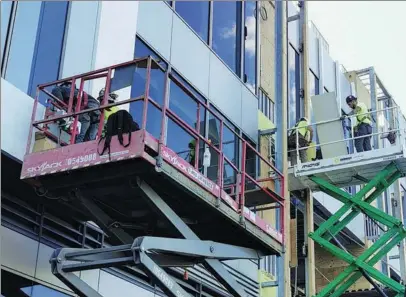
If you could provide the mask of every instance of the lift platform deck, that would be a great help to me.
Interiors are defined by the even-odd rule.
[[[219,118],[220,128],[218,145],[213,145],[207,136],[202,136],[197,125],[193,128],[187,124],[170,109],[167,99],[161,106],[152,96],[150,79],[152,71],[167,71],[150,57],[148,57],[39,86],[38,93],[44,93],[50,100],[51,108],[47,108],[46,119],[35,120],[37,101],[35,100],[30,140],[34,129],[52,138],[49,126],[64,118],[73,118],[73,125],[77,124],[79,115],[86,112],[79,110],[85,83],[94,79],[104,78],[106,90],[120,92],[116,86],[118,82],[123,82],[123,74],[131,74],[131,78],[124,80],[132,82],[132,89],[136,80],[136,72],[140,69],[145,70],[146,75],[141,83],[145,90],[142,95],[112,104],[107,104],[107,92],[98,111],[116,105],[131,104],[140,101],[143,116],[140,130],[131,133],[131,144],[127,147],[120,145],[116,135],[112,137],[110,154],[98,154],[104,144],[98,140],[75,143],[75,132],[70,133],[68,141],[62,142],[55,148],[38,152],[31,152],[31,144],[27,145],[27,153],[24,159],[21,178],[36,187],[45,194],[54,197],[65,197],[82,212],[85,218],[96,223],[119,244],[130,242],[120,238],[120,231],[133,239],[142,236],[182,238],[181,232],[173,225],[168,217],[179,218],[195,233],[200,240],[209,240],[253,249],[265,255],[278,254],[283,253],[283,224],[277,229],[274,223],[267,222],[254,212],[253,208],[258,205],[273,204],[281,210],[281,222],[283,222],[283,196],[263,184],[267,182],[283,184],[283,176],[255,150],[255,159],[264,162],[276,173],[276,177],[262,179],[248,174],[245,169],[247,162],[247,150],[254,149],[237,134],[237,138],[241,149],[239,167],[233,165],[222,150],[222,130],[225,125],[223,119]],[[192,165],[166,145],[166,123],[169,119],[173,121],[205,147],[209,148],[219,156],[217,179],[210,178],[198,168],[198,160]],[[69,102],[65,104],[49,92],[50,88],[63,82],[73,82],[73,86],[79,84],[76,109],[73,111],[74,99],[72,86]],[[147,115],[151,106],[159,110],[163,119],[159,139],[148,132]],[[197,102],[198,110],[204,108],[208,111],[210,107],[196,99],[192,93],[169,73],[165,73],[165,86],[172,80]],[[231,166],[236,170],[236,184],[225,185],[223,176],[225,163]],[[50,109],[57,107],[64,110],[64,115],[50,114]],[[196,155],[203,156],[201,149],[196,145]],[[128,136],[124,134],[124,142],[128,142]],[[103,123],[103,112],[99,122]],[[97,136],[101,136],[101,126]],[[165,88],[165,97],[169,94]],[[162,211],[167,206],[169,211]]]
[[[320,191],[319,186],[310,179],[314,176],[321,178],[338,187],[345,187],[364,184],[375,177],[375,176],[390,164],[394,162],[397,166],[400,172],[406,173],[406,148],[402,145],[395,145],[390,147],[371,151],[346,155],[328,159],[325,159],[299,164],[293,167],[289,168],[288,172],[289,176],[289,190],[292,191],[309,188],[313,191]]]

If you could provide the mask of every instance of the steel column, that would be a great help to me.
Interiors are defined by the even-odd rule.
[[[394,184],[394,201],[392,201],[395,211],[394,216],[398,219],[404,223],[403,220],[403,203],[401,195],[400,186],[400,182],[398,179]],[[406,255],[405,242],[403,239],[400,243],[399,248],[399,258],[400,266],[401,278],[404,284],[406,284]]]
[[[287,74],[287,1],[275,1],[275,71],[274,75],[275,83],[275,94],[276,126],[278,128],[275,139],[275,150],[276,154],[275,158],[276,168],[286,176],[287,176],[287,96],[288,85]],[[289,273],[289,263],[290,261],[288,252],[289,248],[289,242],[285,239],[285,245],[284,254],[277,259],[277,270],[278,296],[282,297],[289,296],[291,290]],[[288,223],[290,216],[290,197],[288,191],[287,182],[275,184],[280,190],[281,196],[285,198],[284,215],[279,212],[279,215],[284,218],[282,225],[285,235],[289,234],[290,229]],[[288,238],[286,235],[284,238]]]

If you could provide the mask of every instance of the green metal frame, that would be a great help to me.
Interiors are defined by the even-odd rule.
[[[368,182],[357,194],[351,195],[337,187],[322,179],[314,176],[309,178],[319,186],[322,191],[338,200],[344,204],[340,209],[318,228],[315,232],[309,233],[309,237],[337,257],[347,262],[349,266],[315,296],[320,297],[339,297],[362,276],[362,270],[375,280],[395,291],[398,297],[404,296],[405,292],[405,287],[374,268],[375,264],[394,247],[406,237],[406,230],[401,221],[389,215],[370,204],[378,197],[393,183],[399,178],[403,176],[397,168],[395,164],[390,164],[373,179]],[[346,251],[331,243],[330,240],[336,235],[361,212],[387,227],[386,231],[371,247],[366,250],[357,258]]]

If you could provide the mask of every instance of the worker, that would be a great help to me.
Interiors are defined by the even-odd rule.
[[[346,99],[346,103],[352,110],[349,115],[356,115],[357,124],[354,128],[354,137],[361,137],[355,139],[355,145],[357,152],[369,151],[372,149],[371,146],[372,122],[370,114],[368,112],[367,106],[363,103],[358,101],[355,96],[349,95]],[[343,119],[347,116],[345,115],[340,119]]]
[[[120,109],[116,106],[112,106],[104,109],[104,123],[102,135],[104,135],[108,118],[113,114],[117,112]],[[114,93],[110,93],[108,96],[107,100],[107,104],[111,104],[115,103],[117,98],[118,98],[118,95]],[[102,88],[99,93],[98,102],[99,100],[100,104],[103,102],[105,92],[105,88]]]
[[[309,124],[308,119],[303,117],[297,122],[295,126],[291,131],[288,137],[288,149],[290,152],[291,167],[297,164],[297,150],[299,147],[299,151],[300,163],[304,163],[308,161],[307,154],[307,148],[310,144],[310,143],[313,138],[313,128]],[[304,150],[300,148],[305,148]]]
[[[97,135],[98,128],[100,116],[100,110],[96,110],[88,113],[81,114],[78,116],[78,120],[80,123],[80,130],[77,136],[76,135],[75,143],[79,143],[90,140],[95,140]],[[69,104],[69,101],[71,89],[71,82],[63,82],[62,84],[55,86],[51,93],[66,104]],[[100,104],[94,97],[90,95],[83,91],[82,94],[82,99],[80,111],[93,108],[98,108]],[[79,91],[75,85],[73,96],[73,101],[72,105],[75,111]]]
[[[99,125],[100,115],[101,114],[100,110],[95,110],[90,112],[79,115],[78,119],[81,125],[80,127],[80,131],[76,138],[76,143],[82,143],[80,142],[95,140],[97,135]],[[84,92],[83,93],[83,103],[85,109],[89,109],[98,108],[100,105],[98,100]]]

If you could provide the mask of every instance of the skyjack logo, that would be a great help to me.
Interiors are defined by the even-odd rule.
[[[174,166],[178,168],[194,179],[198,181],[201,184],[211,190],[215,189],[214,188],[214,184],[193,168],[191,166],[187,166],[183,163],[183,159],[181,159],[177,156],[176,155],[172,156],[168,151],[164,150],[163,151],[163,157],[169,161]]]
[[[55,169],[62,166],[62,162],[57,162],[51,163],[45,162],[38,166],[27,168],[27,172],[32,173],[40,173],[45,170],[50,169]]]

